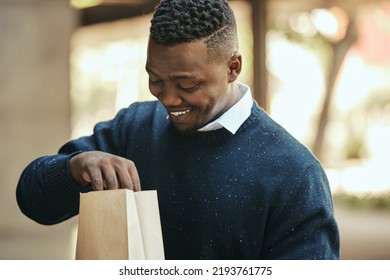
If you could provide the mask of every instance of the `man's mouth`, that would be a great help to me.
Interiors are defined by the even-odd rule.
[[[183,111],[170,112],[171,115],[177,117],[184,115],[190,112],[190,109]]]

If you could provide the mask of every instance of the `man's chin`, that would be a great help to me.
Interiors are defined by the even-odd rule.
[[[191,127],[187,127],[175,124],[174,122],[173,125],[173,126],[177,132],[183,135],[192,135],[196,133],[198,129],[199,128]]]

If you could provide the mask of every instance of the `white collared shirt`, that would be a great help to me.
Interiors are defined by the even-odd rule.
[[[235,134],[239,128],[251,114],[251,110],[253,103],[252,95],[250,89],[246,84],[238,83],[239,86],[244,93],[243,97],[217,119],[206,125],[198,130],[198,131],[202,132],[215,130],[219,129],[223,127],[228,130],[233,134]]]

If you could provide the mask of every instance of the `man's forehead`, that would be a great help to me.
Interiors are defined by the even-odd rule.
[[[187,63],[196,64],[201,63],[205,63],[209,60],[209,56],[206,47],[204,43],[197,42],[183,43],[171,46],[166,46],[162,45],[152,42],[148,43],[147,60],[148,64],[161,63],[178,63],[183,64]]]

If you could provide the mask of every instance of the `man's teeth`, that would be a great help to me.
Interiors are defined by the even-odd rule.
[[[187,111],[174,112],[170,112],[170,114],[177,117],[178,116],[184,115],[185,114],[189,112],[191,110],[185,110]]]

